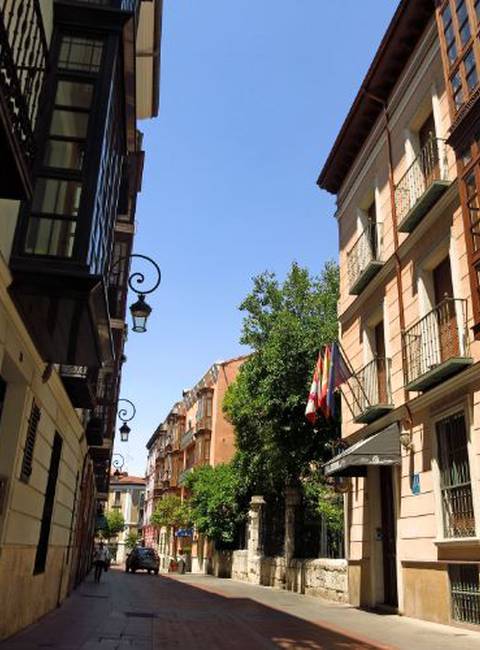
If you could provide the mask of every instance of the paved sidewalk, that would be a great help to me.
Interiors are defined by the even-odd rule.
[[[90,577],[61,607],[13,638],[0,643],[0,650],[31,650],[42,648],[57,650],[248,650],[279,648],[285,650],[447,650],[480,650],[480,633],[425,623],[392,615],[382,616],[360,611],[353,608],[287,592],[204,576],[151,576],[144,574],[126,574],[117,569],[105,574],[101,585],[95,585]]]

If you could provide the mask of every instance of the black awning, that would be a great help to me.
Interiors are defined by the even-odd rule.
[[[401,463],[399,435],[400,431],[397,421],[383,430],[367,438],[356,443],[341,453],[336,456],[323,466],[325,475],[328,476],[357,476],[366,475],[366,466],[392,465],[397,465]]]

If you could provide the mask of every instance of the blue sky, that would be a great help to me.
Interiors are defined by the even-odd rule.
[[[192,386],[214,362],[246,352],[238,342],[242,317],[237,307],[251,288],[251,277],[266,269],[275,271],[281,279],[294,259],[317,274],[327,259],[337,258],[337,237],[333,198],[318,189],[315,182],[320,170],[397,5],[397,0],[294,0],[165,0],[163,35],[160,116],[154,121],[141,123],[147,159],[137,210],[136,252],[154,257],[163,269],[163,284],[148,300],[154,309],[146,335],[130,333],[126,351],[121,396],[133,401],[137,408],[129,444],[116,443],[116,450],[126,457],[128,473],[144,475],[146,456],[145,443],[185,388]]]

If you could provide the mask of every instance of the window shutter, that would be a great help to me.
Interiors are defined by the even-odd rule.
[[[28,424],[21,470],[20,479],[27,483],[32,472],[33,456],[34,449],[38,426],[40,418],[41,412],[34,399],[33,401]]]

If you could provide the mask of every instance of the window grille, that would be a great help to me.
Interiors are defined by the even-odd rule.
[[[470,537],[475,535],[475,523],[467,442],[467,437],[464,413],[457,413],[437,423],[437,430],[439,454],[440,483],[442,502],[444,534],[445,538]]]
[[[33,456],[39,420],[40,420],[41,412],[35,401],[33,399],[28,425],[24,449],[20,478],[23,482],[28,482],[32,472]]]
[[[473,564],[449,565],[449,573],[453,620],[464,623],[480,625],[480,588],[479,565]]]

